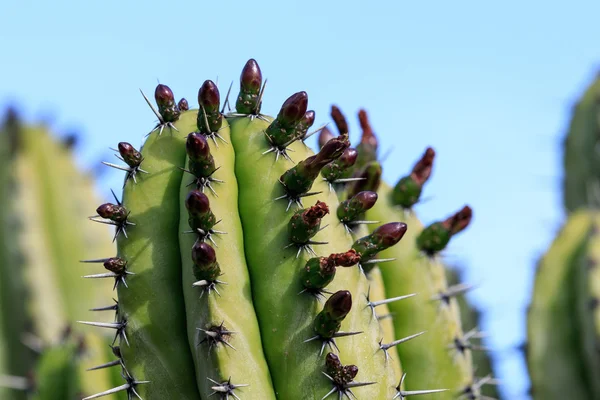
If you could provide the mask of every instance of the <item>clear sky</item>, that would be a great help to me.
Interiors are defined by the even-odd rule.
[[[468,202],[475,210],[474,224],[453,243],[447,254],[449,261],[466,267],[469,280],[481,285],[469,297],[486,311],[483,328],[491,333],[488,343],[492,348],[505,394],[512,399],[525,399],[528,385],[523,359],[515,348],[525,340],[525,308],[529,298],[535,261],[553,237],[563,218],[560,201],[561,143],[573,101],[596,72],[600,58],[600,1],[418,1],[321,1],[207,2],[45,1],[3,1],[0,5],[0,107],[16,103],[30,119],[44,118],[62,132],[78,131],[83,135],[78,155],[83,166],[97,167],[99,160],[112,158],[107,147],[125,140],[139,146],[155,119],[137,90],[152,94],[158,79],[195,104],[196,91],[205,79],[218,79],[223,92],[249,57],[257,58],[268,81],[263,110],[276,113],[282,101],[295,91],[307,90],[310,107],[317,111],[317,124],[328,121],[329,104],[337,103],[350,119],[356,133],[356,110],[366,107],[385,150],[393,151],[384,163],[386,180],[391,183],[407,171],[428,144],[438,151],[434,175],[426,190],[429,201],[418,206],[418,213],[426,223],[442,218]],[[103,191],[120,188],[122,175],[112,170],[100,175]]]

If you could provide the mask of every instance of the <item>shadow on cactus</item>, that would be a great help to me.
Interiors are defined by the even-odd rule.
[[[430,148],[411,173],[392,188],[381,182],[381,165],[377,162],[378,142],[364,110],[358,114],[364,135],[356,147],[351,147],[347,122],[337,106],[331,112],[341,135],[337,136],[324,127],[311,132],[317,114],[308,108],[308,94],[300,91],[287,98],[275,118],[261,112],[265,87],[259,64],[250,59],[242,70],[235,110],[210,79],[198,90],[198,109],[190,109],[187,99],[177,100],[168,86],[160,84],[155,92],[156,107],[144,96],[158,119],[140,150],[123,141],[116,146],[122,164],[105,163],[125,171],[123,197],[98,207],[93,221],[115,226],[116,251],[88,261],[100,263],[107,269],[94,275],[112,281],[119,300],[103,309],[116,311],[116,318],[79,322],[112,332],[120,352],[101,369],[118,369],[124,379],[120,384],[84,398],[92,399],[123,391],[132,399],[309,399],[346,398],[399,399],[416,396],[426,399],[478,398],[482,382],[473,376],[469,339],[462,331],[455,291],[448,287],[439,254],[453,237],[467,227],[473,215],[468,205],[446,219],[423,228],[411,210],[431,172],[434,154]],[[304,141],[318,133],[320,150],[315,154]]]

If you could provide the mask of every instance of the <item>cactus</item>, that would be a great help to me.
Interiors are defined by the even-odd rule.
[[[534,399],[562,399],[566,390],[570,399],[600,399],[600,300],[599,249],[599,238],[600,216],[598,212],[598,159],[596,145],[600,131],[599,126],[598,100],[600,80],[596,79],[585,92],[575,108],[564,146],[564,205],[568,213],[566,221],[547,251],[537,264],[533,294],[527,315],[528,340],[524,348],[531,379],[531,392]]]
[[[463,230],[471,219],[470,207],[424,229],[410,210],[431,172],[433,153],[429,149],[413,171],[393,189],[381,182],[381,167],[377,161],[378,143],[365,111],[358,113],[363,135],[358,147],[350,147],[348,125],[337,106],[331,111],[341,135],[335,136],[324,127],[319,137],[320,149],[316,154],[304,144],[317,115],[308,108],[308,93],[298,91],[286,100],[275,117],[261,113],[264,87],[261,70],[253,59],[242,70],[234,111],[225,112],[230,99],[223,100],[216,84],[207,79],[198,90],[198,108],[176,98],[169,87],[160,83],[153,94],[156,105],[143,95],[158,120],[139,150],[124,140],[115,146],[120,163],[104,163],[125,172],[122,198],[95,206],[96,215],[90,218],[98,226],[113,225],[117,249],[88,247],[91,279],[102,282],[107,306],[99,307],[109,317],[83,318],[79,307],[96,305],[95,289],[83,290],[72,265],[68,274],[61,274],[57,286],[74,300],[67,302],[66,317],[111,334],[111,358],[93,368],[93,382],[106,385],[92,394],[82,377],[83,400],[118,394],[145,399],[285,399],[368,398],[381,399],[478,397],[480,382],[473,379],[470,342],[478,333],[463,334],[453,289],[445,281],[445,269],[438,256],[453,236]],[[41,377],[70,370],[78,349],[62,342],[40,364]],[[35,154],[42,159],[33,171],[54,174],[47,156],[51,145],[44,143]],[[48,175],[31,187],[50,194],[59,176]],[[53,237],[60,251],[57,260],[75,259],[63,242]],[[58,226],[74,226],[70,218],[79,214],[62,210]],[[109,387],[107,371],[120,373],[121,380]],[[110,304],[109,290],[116,290],[116,303]],[[50,378],[67,392],[74,389]],[[41,204],[63,204],[53,198]],[[59,192],[72,193],[66,186]]]
[[[27,125],[19,121],[15,111],[9,110],[0,130],[0,151],[2,158],[0,169],[0,216],[1,222],[0,241],[2,261],[0,267],[0,398],[23,399],[27,393],[40,400],[59,398],[74,399],[75,392],[52,392],[65,389],[49,381],[66,380],[76,384],[77,393],[92,393],[113,380],[108,371],[99,371],[95,374],[83,373],[83,366],[107,362],[109,338],[101,337],[89,329],[78,329],[70,334],[73,321],[86,315],[89,307],[102,301],[112,294],[110,288],[100,287],[90,280],[81,280],[80,276],[89,274],[78,262],[85,254],[110,251],[113,247],[107,235],[108,228],[100,226],[86,226],[83,220],[88,214],[87,204],[97,201],[90,176],[81,172],[74,162],[69,145],[55,139],[44,126]],[[55,366],[63,372],[50,371]],[[52,378],[44,379],[45,374],[51,374]]]

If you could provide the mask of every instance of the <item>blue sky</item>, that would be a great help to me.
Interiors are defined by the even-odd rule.
[[[317,111],[317,124],[327,121],[330,103],[339,104],[357,132],[356,111],[365,106],[385,150],[393,149],[384,164],[386,180],[391,183],[408,170],[428,144],[438,152],[434,174],[426,192],[431,199],[417,207],[422,220],[431,223],[467,203],[476,211],[473,226],[453,243],[447,254],[450,261],[465,266],[469,280],[481,286],[469,296],[486,311],[483,328],[491,333],[488,344],[493,348],[504,393],[512,399],[526,398],[528,384],[523,361],[515,349],[525,338],[525,316],[535,260],[547,246],[563,219],[560,201],[561,142],[574,99],[595,74],[600,60],[599,1],[528,1],[481,2],[325,1],[193,2],[177,7],[154,1],[50,2],[24,0],[1,3],[0,45],[3,55],[0,65],[0,106],[17,103],[29,119],[45,119],[62,132],[78,131],[83,135],[78,157],[84,166],[94,166],[111,155],[107,148],[124,139],[138,146],[155,119],[139,94],[139,87],[151,95],[158,79],[194,104],[198,88],[205,79],[218,79],[223,92],[248,58],[256,58],[269,81],[263,109],[274,114],[290,93],[306,89],[310,107]],[[120,187],[121,174],[107,170],[100,178],[104,193]]]

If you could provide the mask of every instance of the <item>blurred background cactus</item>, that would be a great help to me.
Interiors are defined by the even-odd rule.
[[[0,166],[1,225],[0,238],[0,371],[0,398],[7,399],[41,398],[72,398],[77,395],[93,392],[111,382],[110,372],[84,373],[84,365],[103,364],[108,358],[112,339],[73,324],[77,320],[86,316],[89,308],[111,296],[111,288],[97,285],[80,277],[89,273],[78,261],[86,255],[114,251],[108,227],[82,223],[89,214],[88,205],[99,202],[92,176],[78,167],[72,156],[73,147],[72,138],[59,139],[42,124],[34,125],[22,122],[14,109],[10,109],[4,114],[0,134],[0,150],[2,162]]]
[[[596,78],[586,90],[574,108],[571,123],[564,142],[563,159],[564,163],[563,196],[567,216],[563,226],[547,252],[542,256],[537,265],[534,289],[528,313],[528,340],[525,350],[532,382],[531,393],[534,399],[563,399],[568,388],[568,397],[575,400],[600,399],[600,223],[600,79]]]

